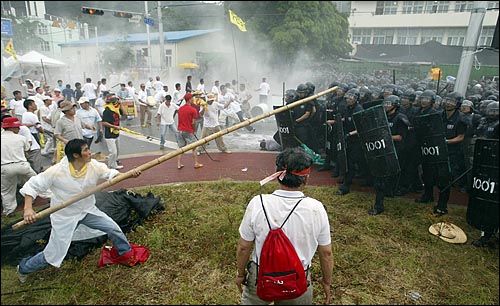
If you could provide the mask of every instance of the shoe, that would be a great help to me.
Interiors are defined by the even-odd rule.
[[[28,274],[22,274],[19,270],[19,265],[17,265],[16,270],[17,275],[20,282],[21,283],[23,284],[26,283],[28,276]]]
[[[198,152],[197,150],[196,155],[199,156],[200,154],[199,150]]]
[[[141,126],[142,128],[146,128],[148,126],[146,124],[142,124]]]
[[[119,170],[123,168],[125,166],[121,165],[117,165],[116,167],[112,167],[112,169]]]
[[[435,217],[440,217],[448,213],[448,210],[447,209],[443,210],[436,207],[435,206],[433,212]]]
[[[225,150],[227,151],[223,151],[222,153],[231,154],[232,152],[233,151]]]
[[[344,189],[340,188],[342,189],[336,190],[338,191],[334,194],[339,195],[344,195],[349,193],[349,190]]]
[[[371,215],[376,215],[380,214],[384,212],[384,209],[379,209],[373,208],[369,210],[368,209],[368,214]]]
[[[256,129],[254,128],[249,132],[254,133],[256,132]]]
[[[164,146],[162,145],[160,145],[160,150],[164,150]]]
[[[480,239],[476,240],[472,242],[472,245],[476,247],[488,247],[492,248],[493,246],[493,242],[491,238],[492,237],[481,236]]]
[[[317,170],[319,172],[321,172],[328,171],[334,169],[330,166],[326,166],[324,165]]]
[[[432,197],[428,198],[423,196],[414,200],[416,201],[414,202],[419,203],[430,203],[434,201],[434,198]]]
[[[196,169],[198,169],[204,166],[203,164],[197,164],[193,167]]]
[[[178,165],[178,167],[176,168],[181,169],[185,166],[181,164],[182,165]]]
[[[120,160],[118,160],[116,161],[118,165],[122,165]]]

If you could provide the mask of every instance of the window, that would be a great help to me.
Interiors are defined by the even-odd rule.
[[[172,51],[171,49],[167,49],[166,51],[165,49],[165,60],[166,68],[171,68],[172,66]]]
[[[418,30],[414,29],[398,29],[397,34],[398,32],[398,39],[397,43],[403,45],[416,45],[417,43],[418,34]]]
[[[464,28],[462,29],[452,29],[448,30],[448,32],[447,45],[454,46],[463,46],[466,34],[466,29]]]
[[[38,33],[39,35],[43,35],[48,34],[48,28],[47,26],[42,24],[38,24],[37,27]]]
[[[488,4],[487,8],[490,9],[495,8],[499,8],[499,1],[488,1]]]
[[[373,44],[392,44],[393,42],[394,30],[390,30],[384,29],[385,30],[380,29],[376,29],[374,30],[373,39]]]
[[[480,37],[478,43],[479,46],[491,46],[495,29],[496,28],[490,27],[492,28],[488,27],[489,28],[484,28],[482,29]]]
[[[50,46],[49,42],[43,41],[41,41],[41,47],[40,45],[41,51],[46,51],[44,52],[50,51]]]
[[[440,43],[442,42],[443,29],[433,28],[435,29],[426,29],[422,30],[422,35],[420,44],[423,44],[427,42],[432,40],[436,41]]]
[[[447,13],[449,8],[449,1],[426,1],[426,13]]]
[[[371,42],[371,29],[354,29],[353,32],[353,36],[352,41],[353,43],[366,44],[370,44]]]
[[[397,13],[398,1],[377,1],[375,15],[394,15]]]
[[[403,6],[403,14],[419,14],[423,13],[424,5],[425,1],[404,1]]]
[[[473,1],[456,1],[455,6],[455,12],[469,12],[473,9],[474,3]]]

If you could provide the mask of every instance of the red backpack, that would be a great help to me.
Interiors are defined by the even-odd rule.
[[[306,274],[303,266],[296,252],[294,247],[282,229],[283,226],[302,199],[298,201],[279,228],[271,229],[270,222],[263,204],[262,195],[260,195],[262,207],[270,230],[264,242],[261,252],[258,265],[257,288],[257,294],[259,298],[265,301],[270,301],[287,300],[297,298],[307,291],[307,283]]]

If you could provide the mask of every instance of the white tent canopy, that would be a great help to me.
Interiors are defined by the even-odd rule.
[[[23,78],[30,75],[35,70],[42,71],[42,63],[43,65],[43,69],[60,68],[68,66],[67,64],[63,62],[49,57],[39,53],[35,51],[31,51],[23,55],[17,55],[17,62],[12,56],[4,60],[5,69],[2,72],[2,80],[9,80],[13,78]]]

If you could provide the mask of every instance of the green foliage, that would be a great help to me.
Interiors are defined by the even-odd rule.
[[[283,65],[294,61],[299,55],[306,54],[310,56],[311,60],[328,60],[347,55],[352,48],[348,41],[348,24],[347,17],[338,12],[333,1],[293,1],[253,2],[225,1],[226,9],[233,9],[247,24],[247,28],[251,29],[263,41],[270,41],[274,55],[273,62]]]
[[[120,71],[124,68],[134,66],[135,62],[134,52],[132,50],[130,44],[126,43],[122,39],[118,40],[113,44],[107,45],[106,48],[101,48],[100,55],[102,62],[102,66],[107,73],[115,72],[116,71]]]
[[[166,210],[149,218],[146,223],[126,235],[132,243],[143,245],[151,249],[150,258],[144,264],[130,268],[119,265],[97,268],[100,249],[93,250],[81,261],[65,261],[59,269],[50,267],[30,275],[26,285],[20,286],[13,266],[2,266],[1,301],[2,305],[40,305],[83,304],[92,305],[157,304],[210,304],[231,305],[240,303],[240,295],[234,283],[236,268],[236,247],[239,236],[238,229],[249,200],[260,193],[270,193],[279,187],[276,183],[269,183],[261,187],[257,182],[234,182],[227,179],[214,182],[175,184],[139,188],[136,192],[146,195],[149,191],[163,199]],[[366,213],[374,201],[374,194],[353,192],[341,197],[333,196],[334,187],[305,187],[304,194],[322,201],[329,216],[335,265],[332,280],[332,304],[338,305],[375,304],[499,305],[498,249],[476,248],[469,243],[479,237],[479,231],[469,226],[465,220],[466,208],[450,205],[450,213],[444,218],[434,218],[430,205],[417,203],[405,198],[386,199],[384,215],[370,216]],[[467,244],[449,244],[428,232],[429,225],[440,221],[448,221],[462,228],[468,236]],[[324,295],[320,284],[321,274],[319,258],[315,255],[311,269],[312,283],[314,287],[314,304],[322,304]],[[409,291],[417,291],[421,297],[416,303],[408,298]]]

